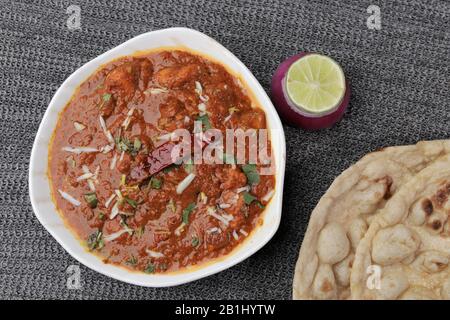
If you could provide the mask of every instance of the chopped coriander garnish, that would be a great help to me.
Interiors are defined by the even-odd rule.
[[[160,189],[162,184],[162,181],[161,180],[154,177],[153,176],[150,180],[150,187],[154,189]]]
[[[135,152],[138,152],[140,149],[142,144],[139,138],[135,138],[133,146]]]
[[[200,241],[198,237],[194,237],[192,240],[192,245],[193,247],[197,247],[199,245]]]
[[[102,100],[105,102],[108,102],[111,98],[111,94],[107,93],[102,96]]]
[[[135,210],[137,207],[137,202],[134,200],[130,198],[126,197],[124,197],[124,198],[128,204],[134,208]]]
[[[132,144],[129,139],[128,139],[124,137],[116,137],[115,140],[116,145],[119,151],[124,151],[129,153],[133,155],[134,156],[138,153],[142,146],[142,143],[139,138],[135,138]]]
[[[257,201],[256,204],[259,208],[263,209],[266,207],[259,201]]]
[[[248,192],[244,192],[243,194],[243,198],[246,205],[250,205],[251,203],[257,199],[256,197],[252,195]]]
[[[241,167],[247,178],[249,184],[258,184],[260,181],[260,176],[257,170],[256,164],[246,164]]]
[[[177,165],[175,164],[173,164],[163,169],[164,174],[165,173],[168,173],[172,171],[176,166],[177,168]]]
[[[104,213],[103,212],[99,212],[98,217],[100,220],[104,220],[106,217]]]
[[[203,131],[204,131],[208,130],[212,128],[212,126],[210,122],[209,118],[207,114],[203,114],[205,115],[198,116],[196,119],[196,121],[201,121],[202,123],[202,127]]]
[[[93,209],[97,207],[98,201],[97,197],[95,192],[90,192],[92,193],[88,193],[84,194],[84,198],[87,203],[89,207]]]
[[[132,148],[131,144],[130,144],[129,140],[123,137],[119,137],[117,138],[116,139],[116,144],[119,150],[119,151],[123,151],[127,152],[131,150]]]
[[[189,216],[195,208],[195,203],[190,203],[183,211],[182,216],[182,220],[186,225],[189,224]]]
[[[155,271],[155,265],[154,265],[150,263],[151,264],[148,264],[146,268],[145,267],[144,272],[150,274],[150,273],[154,273]]]
[[[102,238],[102,232],[98,230],[97,230],[88,237],[87,241],[87,245],[90,251],[94,250],[95,249],[101,249],[104,245]]]
[[[136,257],[132,255],[126,262],[126,264],[133,266],[137,266],[136,265],[138,261]]]
[[[248,192],[244,192],[243,194],[243,198],[246,205],[251,205],[254,201],[256,205],[262,209],[266,207],[254,196]]]

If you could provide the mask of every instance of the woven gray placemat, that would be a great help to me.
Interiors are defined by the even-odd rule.
[[[367,152],[384,146],[414,143],[418,140],[448,138],[450,113],[449,77],[450,43],[450,1],[376,1],[372,0],[350,1],[265,0],[261,1],[153,1],[99,0],[86,2],[76,1],[10,1],[0,0],[0,291],[0,298],[52,298],[167,299],[181,298],[192,299],[220,298],[290,299],[295,261],[311,210],[336,175]],[[233,52],[245,63],[267,90],[274,70],[283,59],[302,50],[322,52],[334,57],[343,67],[352,87],[351,105],[342,122],[332,129],[312,133],[286,127],[287,163],[282,223],[277,234],[262,250],[237,266],[214,276],[178,287],[161,289],[141,288],[116,281],[81,266],[81,289],[70,289],[66,286],[69,265],[78,265],[44,229],[35,218],[29,201],[27,180],[30,151],[40,121],[53,94],[66,77],[87,61],[134,36],[149,31],[174,26],[185,26],[200,30],[216,39]],[[79,5],[81,9],[81,30],[68,30],[66,9],[71,5]],[[366,24],[368,14],[366,9],[372,4],[381,8],[381,30],[370,30]]]

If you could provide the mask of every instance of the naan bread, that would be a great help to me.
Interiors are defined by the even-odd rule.
[[[310,221],[302,245],[296,267],[293,285],[293,299],[350,299],[350,275],[355,251],[360,241],[364,236],[371,222],[390,197],[403,185],[422,169],[441,156],[450,153],[450,140],[439,140],[419,143],[411,146],[390,147],[367,155],[358,162],[337,177],[311,214]]]
[[[399,189],[373,221],[364,237],[357,248],[351,278],[352,299],[450,299],[450,154],[437,160],[418,174]],[[373,274],[374,266],[379,268],[377,274]]]

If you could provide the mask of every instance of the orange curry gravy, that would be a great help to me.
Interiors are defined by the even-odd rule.
[[[275,187],[275,176],[257,174],[260,165],[206,164],[174,164],[136,182],[130,182],[132,170],[146,161],[148,155],[166,142],[160,138],[178,128],[184,128],[192,132],[195,120],[201,118],[211,127],[224,131],[228,128],[257,129],[266,128],[265,112],[254,106],[237,79],[222,66],[203,57],[181,50],[153,52],[121,58],[102,67],[81,85],[61,114],[51,145],[49,171],[54,197],[57,207],[69,225],[91,250],[101,256],[106,263],[113,263],[149,273],[174,271],[202,263],[227,254],[245,239],[261,221],[261,215]],[[182,193],[177,193],[177,187],[191,172],[196,176]],[[206,111],[199,110],[202,103],[206,106]]]

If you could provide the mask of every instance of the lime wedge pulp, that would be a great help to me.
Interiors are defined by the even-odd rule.
[[[309,54],[302,57],[290,66],[286,75],[286,93],[295,106],[309,113],[318,114],[324,114],[337,108],[342,101],[346,90],[345,77],[342,69],[339,64],[329,57],[318,54]]]

